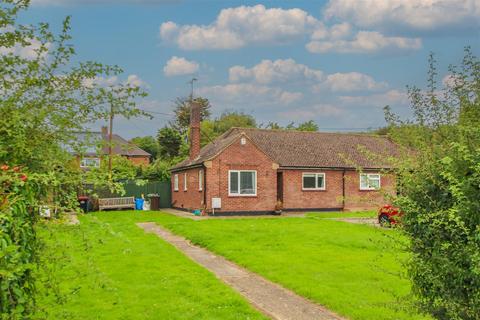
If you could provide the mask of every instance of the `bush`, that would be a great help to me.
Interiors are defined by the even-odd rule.
[[[34,191],[27,181],[27,176],[19,171],[18,167],[10,169],[7,165],[3,165],[0,170],[0,247],[1,251],[0,260],[0,307],[1,319],[24,319],[26,315],[30,314],[34,306],[33,294],[34,290],[34,280],[32,274],[36,259],[37,244],[34,226],[35,218]]]
[[[410,87],[410,93],[414,114],[414,120],[401,122],[387,110],[387,118],[390,122],[389,134],[397,143],[405,148],[404,157],[395,164],[398,170],[398,181],[401,194],[396,201],[405,214],[403,218],[403,230],[409,237],[412,256],[408,266],[408,270],[413,286],[413,290],[418,298],[420,309],[439,319],[480,319],[480,124],[480,62],[468,48],[461,68],[450,67],[451,77],[455,81],[442,90],[437,89],[435,79],[436,73],[435,62],[432,55],[430,62],[429,83],[428,91]]]

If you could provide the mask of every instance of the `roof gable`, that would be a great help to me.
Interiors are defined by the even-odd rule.
[[[99,148],[101,150],[101,154],[108,154],[109,150],[108,146],[109,136],[105,135],[100,132],[79,132],[75,134],[76,138],[79,143],[84,151],[84,155],[91,156],[98,155]],[[112,153],[116,155],[129,156],[143,156],[147,157],[151,155],[150,154],[132,143],[126,140],[120,136],[116,134],[112,134]],[[76,153],[73,149],[68,151],[72,153]]]

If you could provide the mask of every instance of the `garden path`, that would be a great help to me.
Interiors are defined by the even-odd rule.
[[[328,310],[324,307],[298,295],[293,292],[267,280],[266,279],[239,266],[226,259],[211,252],[203,248],[191,244],[187,239],[176,235],[152,222],[138,223],[136,224],[145,230],[145,232],[154,234],[173,245],[191,259],[215,274],[218,278],[238,292],[243,296],[255,307],[266,315],[273,319],[284,320],[311,320],[315,319],[322,320],[341,320],[343,318]]]

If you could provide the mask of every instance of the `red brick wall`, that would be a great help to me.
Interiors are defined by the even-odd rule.
[[[381,190],[379,191],[360,190],[360,177],[358,172],[352,171],[347,171],[345,178],[345,188],[346,192],[345,201],[345,210],[351,211],[376,209],[387,202],[388,198],[386,195],[395,193],[395,179],[394,175],[381,173]],[[375,172],[367,172],[370,173],[377,173]]]
[[[186,170],[172,173],[171,181],[172,195],[172,206],[176,208],[181,208],[190,210],[199,209],[203,208],[204,190],[203,192],[204,186],[200,192],[199,187],[199,171],[203,169],[205,177],[205,169],[201,168],[194,168]],[[179,180],[178,187],[179,185],[178,191],[174,191],[174,178],[175,174],[178,174]],[[187,175],[187,191],[184,191],[184,176],[185,172]]]
[[[232,212],[233,211],[274,211],[276,202],[276,169],[273,169],[273,161],[257,148],[250,140],[246,139],[246,145],[241,145],[240,138],[228,147],[218,156],[212,160],[211,168],[207,168],[207,208],[211,209],[211,201],[212,197],[220,197],[222,201],[222,211]],[[229,170],[257,170],[257,196],[228,196],[228,175]]]
[[[138,166],[143,165],[148,165],[150,162],[150,158],[147,156],[139,156],[135,157],[129,156],[131,157],[127,157],[133,164]]]
[[[326,170],[283,170],[283,207],[286,209],[329,208],[342,208],[342,171]],[[303,183],[302,178],[303,173],[325,173],[325,190],[302,190]]]
[[[343,192],[342,188],[343,170],[283,170],[283,205],[285,209],[306,209],[310,208],[327,209],[342,208]],[[395,191],[395,181],[393,175],[381,174],[381,184],[382,190],[378,191],[368,191],[360,190],[359,172],[351,170],[345,171],[345,210],[353,211],[356,210],[368,210],[375,209],[384,204],[387,200],[385,197],[386,193],[393,194]],[[326,185],[326,190],[302,190],[302,177],[303,173],[319,173],[321,172],[325,173]]]

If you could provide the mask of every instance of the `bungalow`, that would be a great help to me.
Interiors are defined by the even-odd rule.
[[[172,207],[185,210],[203,209],[216,214],[251,214],[272,212],[281,203],[283,210],[310,210],[320,211],[373,209],[384,203],[386,194],[395,192],[395,178],[386,162],[377,158],[396,155],[396,147],[389,139],[372,135],[258,129],[254,128],[232,128],[219,137],[215,141],[200,149],[200,119],[198,105],[192,105],[190,136],[190,157],[182,162],[171,168]]]
[[[87,169],[93,167],[100,167],[101,157],[109,154],[109,137],[108,128],[104,126],[100,132],[82,132],[76,133],[77,140],[85,149],[80,155],[72,150],[71,153],[77,154],[77,157],[79,165],[82,169]],[[116,134],[112,134],[112,155],[119,155],[126,158],[136,165],[149,165],[151,155],[147,152]]]

